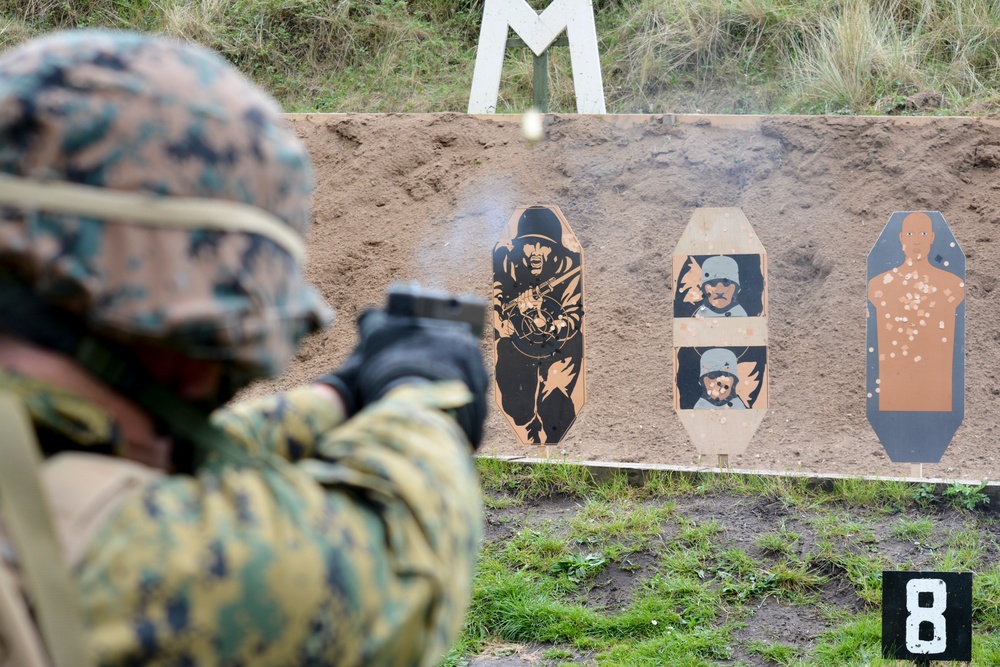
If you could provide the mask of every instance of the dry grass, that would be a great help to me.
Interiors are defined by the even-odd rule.
[[[908,34],[884,7],[874,6],[864,0],[849,0],[840,14],[825,17],[808,37],[804,46],[795,53],[791,69],[798,88],[796,95],[800,103],[826,106],[825,111],[844,109],[854,112],[863,112],[877,98],[896,87],[923,87],[923,77],[919,69],[919,41],[913,36]]]

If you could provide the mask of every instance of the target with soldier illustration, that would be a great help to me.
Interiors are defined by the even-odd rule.
[[[493,301],[495,385],[497,402],[521,443],[532,445],[555,444],[563,438],[585,401],[583,251],[558,206],[526,206],[516,209],[493,252]]]
[[[761,254],[724,254],[680,256],[682,261],[675,284],[674,305],[674,317],[717,318],[740,317],[757,317],[765,315],[764,269]]]

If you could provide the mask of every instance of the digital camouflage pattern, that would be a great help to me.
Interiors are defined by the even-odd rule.
[[[132,494],[93,541],[76,573],[88,641],[101,665],[435,665],[461,630],[481,530],[478,486],[465,435],[443,410],[465,404],[471,396],[459,382],[403,387],[346,422],[327,399],[309,386],[215,412],[213,420],[243,445],[250,457],[189,476],[168,476]],[[66,425],[66,399],[59,390],[0,371],[0,389],[22,395],[36,424],[64,430],[67,437],[96,439]],[[91,405],[93,427],[106,434],[99,409]]]
[[[65,182],[123,191],[239,202],[270,212],[305,238],[310,224],[309,202],[314,180],[305,149],[282,119],[277,105],[223,60],[205,49],[162,38],[119,32],[73,31],[33,40],[0,57],[0,172],[28,179]],[[328,323],[332,315],[318,294],[304,282],[300,265],[272,241],[253,234],[129,226],[128,219],[98,219],[5,207],[0,214],[0,264],[45,300],[79,314],[91,331],[128,343],[140,341],[169,345],[191,357],[224,360],[239,386],[258,376],[276,376],[291,358],[302,336]]]

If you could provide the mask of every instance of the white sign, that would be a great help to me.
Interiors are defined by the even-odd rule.
[[[565,29],[568,38],[578,113],[606,114],[593,8],[590,0],[556,0],[539,15],[523,0],[486,0],[469,102],[468,114],[495,113],[508,30],[512,29],[536,55],[541,55]]]

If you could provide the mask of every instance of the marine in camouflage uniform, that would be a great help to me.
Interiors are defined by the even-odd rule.
[[[486,375],[432,372],[424,383],[400,381],[373,393],[363,364],[393,351],[391,340],[355,353],[352,367],[328,378],[341,400],[332,400],[329,386],[315,384],[214,411],[210,417],[217,448],[201,448],[190,423],[169,408],[154,415],[159,435],[172,443],[173,471],[153,473],[123,498],[83,548],[73,570],[88,653],[101,665],[429,665],[437,662],[461,630],[480,533],[480,500],[470,453],[470,421],[453,418],[480,402]],[[191,360],[219,370],[217,391],[184,404],[206,412],[254,379],[283,371],[302,336],[329,323],[332,314],[301,276],[301,252],[310,220],[311,171],[305,149],[282,122],[277,106],[216,56],[200,48],[141,35],[80,31],[38,39],[3,56],[0,66],[0,345],[12,335],[71,358],[83,339],[131,354],[129,368],[146,359]],[[26,407],[50,466],[75,450],[106,455],[129,454],[129,441],[112,411],[54,379],[35,377],[16,364],[0,365],[0,391],[17,396]],[[53,195],[20,202],[38,187],[54,186]],[[150,362],[158,381],[175,371]],[[160,224],[164,215],[185,220],[186,227]],[[5,546],[9,567],[18,566],[16,550]],[[445,347],[477,350],[476,340]],[[141,384],[133,399],[147,409]],[[140,211],[167,210],[142,221]],[[229,228],[230,218],[244,219],[244,227]],[[138,205],[127,197],[148,196]]]

